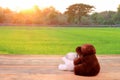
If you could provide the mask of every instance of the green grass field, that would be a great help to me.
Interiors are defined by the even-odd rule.
[[[40,54],[47,55],[45,54],[56,55],[64,55],[69,52],[75,52],[75,48],[80,45],[87,43],[93,44],[96,48],[97,52],[97,54],[120,54],[120,28],[89,28],[71,27],[0,27],[0,54]]]

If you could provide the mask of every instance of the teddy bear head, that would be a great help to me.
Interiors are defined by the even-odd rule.
[[[86,56],[87,55],[96,54],[96,50],[94,46],[91,44],[83,44],[82,46],[78,46],[76,49],[77,54],[80,55]]]

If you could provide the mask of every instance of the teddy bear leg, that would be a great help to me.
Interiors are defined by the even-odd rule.
[[[73,62],[73,60],[66,59],[64,56],[62,59],[65,63],[66,64],[74,63]]]
[[[59,70],[67,70],[67,66],[64,64],[60,64],[58,67]]]
[[[67,58],[63,57],[63,61],[65,62],[66,70],[73,71],[74,69],[74,67],[73,60],[65,59]]]

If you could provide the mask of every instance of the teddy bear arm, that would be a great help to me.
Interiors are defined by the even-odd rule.
[[[81,58],[75,58],[74,61],[74,65],[82,64],[81,63]]]

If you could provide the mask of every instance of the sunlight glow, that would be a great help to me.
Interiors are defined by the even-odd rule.
[[[94,10],[98,12],[107,10],[111,10],[116,11],[119,4],[120,4],[120,0],[0,0],[0,7],[4,7],[5,8],[7,7],[15,11],[18,11],[32,8],[34,5],[38,5],[40,8],[41,9],[43,8],[52,6],[56,8],[54,9],[61,11],[59,12],[63,12],[67,9],[66,8],[73,4],[78,3],[82,3],[91,5],[95,6],[96,9]]]

